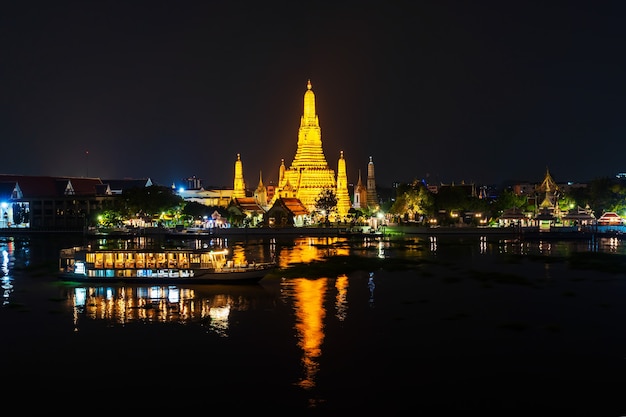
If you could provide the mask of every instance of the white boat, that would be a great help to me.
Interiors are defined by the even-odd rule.
[[[61,249],[59,260],[59,279],[76,282],[124,282],[147,283],[221,283],[258,282],[278,266],[274,263],[254,263],[236,264],[226,258],[228,250],[180,248],[163,249],[159,248],[124,249],[93,249],[89,246],[82,246]]]

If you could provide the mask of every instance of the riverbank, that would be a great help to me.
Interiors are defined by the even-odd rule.
[[[407,236],[471,235],[499,236],[526,239],[584,239],[596,237],[626,237],[626,226],[593,226],[583,229],[557,226],[546,230],[541,230],[537,227],[473,227],[469,226],[451,227],[430,227],[401,224],[393,224],[376,229],[360,228],[352,228],[344,226],[316,227],[252,228],[236,228],[187,229],[147,228],[79,231],[75,230],[42,230],[19,228],[6,228],[0,229],[0,236],[39,234],[82,235],[98,237],[151,236],[167,236],[205,238],[222,237],[271,236],[283,236],[302,237],[307,236],[320,237],[355,236]]]

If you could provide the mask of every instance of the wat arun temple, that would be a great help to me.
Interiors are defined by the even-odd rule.
[[[378,203],[375,183],[373,162],[371,156],[368,165],[368,173],[366,187],[362,183],[360,171],[358,181],[354,188],[353,197],[351,201],[348,185],[346,162],[343,151],[340,152],[336,172],[330,168],[323,151],[321,130],[315,104],[315,96],[309,79],[304,97],[304,108],[298,133],[297,151],[291,164],[288,169],[283,158],[279,167],[278,181],[270,198],[261,176],[254,194],[258,204],[265,208],[270,207],[279,199],[292,198],[298,199],[311,213],[315,211],[316,201],[325,190],[333,190],[337,199],[337,217],[342,220],[346,217],[350,208],[361,209],[378,209]],[[238,153],[235,165],[235,172],[233,198],[245,198],[245,184],[241,159]]]

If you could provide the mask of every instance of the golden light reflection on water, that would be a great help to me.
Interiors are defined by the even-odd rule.
[[[245,248],[241,246],[237,246],[239,247],[234,247],[232,251],[232,259],[235,265],[244,265],[248,263],[248,261],[246,258]]]
[[[620,241],[621,240],[616,237],[612,237],[607,239],[607,244],[608,250],[609,252],[614,253],[616,252],[620,245]]]
[[[345,274],[338,277],[335,282],[335,286],[337,293],[335,300],[335,315],[340,321],[344,321],[346,319],[348,310],[348,303],[347,296],[349,283],[348,278]]]
[[[294,278],[283,281],[284,295],[292,300],[296,321],[295,328],[299,347],[303,350],[302,363],[304,375],[296,384],[305,389],[310,389],[316,386],[315,378],[319,370],[319,359],[321,355],[321,346],[324,339],[324,319],[326,315],[324,304],[328,282],[327,278],[312,279],[302,278]]]
[[[346,256],[350,255],[350,246],[345,238],[331,237],[309,237],[305,238],[294,239],[294,246],[282,247],[279,254],[279,266],[283,268],[287,267],[291,264],[303,263],[307,263],[325,258],[331,256]]]
[[[68,301],[73,308],[74,326],[74,331],[80,331],[81,319],[101,320],[116,324],[122,325],[133,322],[156,323],[176,322],[181,324],[198,321],[206,324],[208,331],[223,337],[228,337],[230,311],[245,311],[250,309],[250,302],[246,297],[232,295],[227,293],[199,294],[195,289],[172,286],[152,286],[148,287],[132,286],[122,286],[120,287],[77,287],[68,292]]]

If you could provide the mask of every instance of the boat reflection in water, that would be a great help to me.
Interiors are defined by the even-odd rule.
[[[135,285],[115,286],[80,286],[71,288],[67,294],[68,300],[72,305],[74,313],[74,331],[80,331],[82,320],[102,320],[111,325],[123,325],[133,322],[150,324],[165,323],[187,324],[197,322],[207,327],[208,331],[223,337],[228,337],[230,314],[234,311],[248,311],[266,292],[260,285],[239,285],[182,286],[166,285],[144,286]]]
[[[9,299],[14,288],[12,283],[13,279],[11,276],[11,269],[13,268],[15,260],[15,245],[12,239],[3,239],[0,242],[0,251],[1,273],[1,282],[3,297],[2,305],[6,305],[10,303]]]

